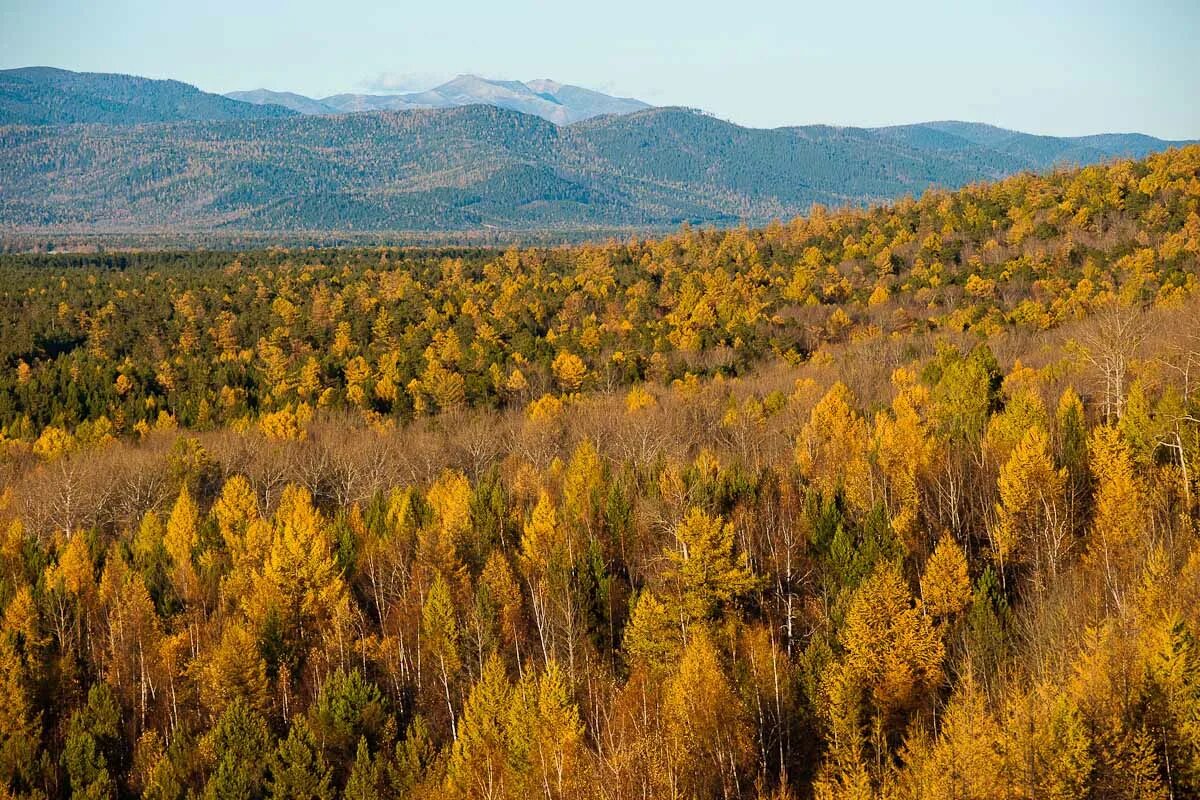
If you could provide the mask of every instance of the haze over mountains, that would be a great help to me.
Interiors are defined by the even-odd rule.
[[[278,118],[296,114],[317,115],[441,108],[484,104],[535,115],[558,124],[568,124],[601,115],[631,113],[651,106],[639,100],[619,97],[546,79],[525,82],[492,80],[473,75],[462,75],[426,91],[397,94],[345,93],[317,99],[290,92],[261,89],[215,95],[180,82],[106,73],[80,73],[49,67],[31,67],[0,71],[0,124],[136,123],[199,120]]]
[[[428,91],[389,95],[367,94],[339,94],[318,100],[287,92],[275,92],[264,89],[228,93],[225,97],[257,104],[273,104],[285,107],[302,114],[335,114],[366,111],[444,108],[475,104],[484,104],[535,115],[558,124],[568,124],[604,114],[624,114],[648,108],[649,104],[630,98],[615,97],[599,92],[546,79],[524,82],[491,80],[472,75],[461,75]]]
[[[657,108],[549,81],[499,82],[464,76],[427,92],[398,96],[347,95],[319,100],[277,93],[251,93],[253,102],[207,94],[179,82],[33,68],[0,73],[0,225],[6,229],[104,231],[312,230],[401,231],[651,229],[681,224],[755,224],[803,213],[813,204],[862,204],[1034,170],[1144,155],[1176,144],[1140,134],[1109,134],[1067,138],[1031,135],[975,123],[937,122],[871,129],[816,126],[748,129],[687,108]],[[398,110],[375,107],[384,101],[407,103]]]

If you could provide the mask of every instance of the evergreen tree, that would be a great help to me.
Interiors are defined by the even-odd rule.
[[[290,798],[297,800],[332,800],[331,773],[319,749],[318,743],[310,728],[303,718],[298,718],[292,723],[287,736],[279,744],[271,764],[269,786],[269,796],[275,800]]]

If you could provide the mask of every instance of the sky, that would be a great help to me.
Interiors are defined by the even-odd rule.
[[[536,0],[423,0],[290,0],[286,2],[233,0],[0,0],[0,68],[37,65],[178,79],[215,93],[264,87],[320,97],[347,91],[418,90],[460,73],[521,80],[546,77],[662,105],[692,106],[744,125],[763,127],[817,123],[870,126],[948,119],[986,122],[1033,133],[1060,135],[1137,131],[1167,138],[1200,138],[1200,0],[1009,0],[1005,2],[860,0],[782,0],[543,2]]]

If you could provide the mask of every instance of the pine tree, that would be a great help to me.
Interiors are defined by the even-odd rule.
[[[271,762],[270,797],[274,800],[332,800],[333,792],[330,785],[331,773],[320,752],[316,738],[303,718],[297,718],[292,724],[286,738],[281,741]]]
[[[346,671],[339,668],[329,676],[309,710],[308,721],[314,734],[321,742],[326,760],[337,768],[350,764],[352,751],[360,739],[379,743],[388,718],[386,702],[378,687],[363,677],[357,669]]]
[[[379,765],[372,757],[365,738],[360,738],[358,744],[355,759],[345,789],[344,796],[345,800],[380,800],[381,796],[380,789],[381,784]]]
[[[1068,472],[1067,497],[1073,507],[1080,504],[1088,487],[1088,473],[1087,430],[1082,401],[1072,387],[1068,387],[1061,395],[1056,413],[1056,421],[1059,461]]]
[[[1001,378],[994,356],[986,346],[980,346],[964,359],[954,347],[939,351],[940,374],[931,392],[938,429],[947,440],[961,444],[977,444],[982,441],[992,410],[997,401],[996,390]]]
[[[240,701],[235,700],[224,711],[204,740],[204,750],[215,758],[215,766],[205,786],[204,793],[205,800],[224,800],[228,798],[256,798],[264,796],[267,767],[275,748],[271,735],[262,717]]]
[[[401,797],[407,797],[421,780],[429,774],[438,756],[438,751],[430,736],[429,728],[423,716],[419,714],[414,717],[407,730],[403,739],[396,744],[394,757],[387,766],[387,778],[394,795]]]
[[[116,762],[120,740],[120,710],[114,694],[106,683],[98,683],[89,688],[86,706],[72,714],[61,760],[67,773],[72,797],[93,800],[117,797],[117,778],[120,774],[122,765]]]

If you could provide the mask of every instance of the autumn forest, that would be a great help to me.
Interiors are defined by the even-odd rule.
[[[1200,145],[1129,161],[1030,174],[860,210],[824,208],[760,229],[682,229],[672,236],[553,248],[378,248],[0,255],[0,798],[544,798],[550,800],[893,798],[897,800],[1200,798]]]

